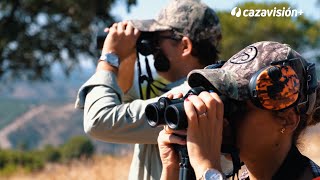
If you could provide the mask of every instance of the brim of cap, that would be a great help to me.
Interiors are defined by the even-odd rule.
[[[173,29],[169,26],[163,25],[159,23],[155,20],[154,19],[150,19],[148,20],[130,20],[130,21],[134,28],[138,29],[139,31],[146,32],[165,31],[167,30],[171,30]]]
[[[195,87],[202,86],[208,90],[213,89],[211,90],[217,91],[218,94],[227,96],[229,98],[236,100],[242,101],[248,99],[248,90],[246,89],[241,89],[241,82],[246,81],[247,81],[242,79],[235,73],[231,71],[229,71],[225,69],[217,68],[219,69],[200,69],[191,71],[188,75],[188,82],[190,86],[191,87]],[[248,82],[243,83],[248,84]]]

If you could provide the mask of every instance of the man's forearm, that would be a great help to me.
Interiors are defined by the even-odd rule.
[[[111,86],[114,79],[109,78],[108,83],[112,83],[109,85],[94,86],[85,96],[84,121],[84,130],[91,136],[104,141],[120,143],[133,143],[156,144],[157,136],[160,130],[150,127],[145,119],[144,112],[145,106],[150,103],[158,100],[156,99],[151,99],[147,101],[136,100],[125,104],[121,103],[120,94],[116,93],[115,89],[119,89]],[[111,73],[108,74],[111,78]]]
[[[119,68],[117,76],[117,80],[118,84],[123,92],[123,93],[127,93],[130,88],[132,87],[134,79],[134,74],[136,57],[136,53],[132,53],[130,56],[121,62]]]
[[[120,62],[119,68],[115,67],[111,65],[107,62],[102,60],[99,60],[96,70],[99,71],[101,70],[106,71],[110,71],[116,74],[118,84],[120,87],[122,91],[122,92],[127,93],[128,91],[132,86],[134,78],[134,75],[136,55],[137,54],[133,53],[125,59]]]
[[[104,61],[100,60],[99,59],[97,66],[96,71],[100,71],[101,70],[106,71],[110,71],[116,74],[118,74],[118,68],[115,67],[110,65],[110,64]]]

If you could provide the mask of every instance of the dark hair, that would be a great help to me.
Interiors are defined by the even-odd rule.
[[[310,115],[304,114],[300,114],[297,110],[297,108],[294,108],[296,113],[300,116],[300,121],[296,129],[293,134],[292,140],[293,144],[297,144],[299,137],[305,129],[309,126],[315,125],[316,124],[320,122],[320,88],[317,88],[316,93],[316,101],[312,112]],[[283,112],[279,111],[274,111],[274,115],[281,118],[285,116],[285,112],[283,115]],[[318,86],[320,86],[320,81],[318,81]]]
[[[216,46],[213,45],[210,41],[211,40],[201,40],[198,42],[192,41],[193,46],[191,54],[192,55],[199,58],[200,64],[207,66],[208,65],[213,64],[217,62],[219,57],[219,53],[220,53]],[[221,38],[220,36],[219,38]]]
[[[320,88],[318,88],[317,87],[316,94],[316,100],[312,113],[309,115],[304,114],[300,115],[300,121],[298,126],[295,131],[293,135],[293,142],[296,143],[300,134],[305,130],[307,126],[312,126],[320,122]],[[318,81],[318,86],[320,87],[320,81]]]

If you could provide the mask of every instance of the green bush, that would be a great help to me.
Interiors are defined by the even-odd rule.
[[[44,163],[40,156],[37,154],[31,152],[27,152],[12,150],[0,150],[0,170],[1,174],[7,175],[13,173],[19,169],[22,169],[27,172],[38,170],[44,167]]]
[[[89,158],[93,155],[94,151],[94,146],[92,142],[88,138],[81,136],[77,136],[70,139],[64,144],[58,147],[54,147],[50,145],[45,146],[42,150],[25,151],[19,150],[4,150],[0,148],[0,175],[8,175],[12,174],[18,170],[23,170],[21,171],[29,172],[42,169],[46,162],[67,162],[73,159],[85,158]]]
[[[94,146],[91,141],[87,138],[82,136],[77,136],[72,138],[64,144],[61,148],[61,154],[64,161],[68,161],[72,159],[79,158],[88,158],[92,156],[94,152]]]
[[[61,154],[59,149],[54,147],[51,145],[47,145],[47,147],[46,145],[42,151],[41,151],[43,159],[45,160],[43,161],[50,162],[59,162],[61,158]]]

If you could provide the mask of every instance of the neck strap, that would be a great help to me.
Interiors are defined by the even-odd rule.
[[[153,79],[152,73],[147,56],[145,56],[145,60],[146,70],[147,74],[142,75],[142,70],[139,55],[137,52],[138,75],[139,73],[138,81],[139,79],[139,88],[140,98],[143,99],[150,99],[152,94],[155,96],[159,96],[157,95],[162,94],[165,92],[169,91],[171,89],[167,89],[165,84],[160,81],[156,80]],[[142,88],[142,84],[146,81],[147,82],[146,89],[146,94],[144,98],[144,96]]]

